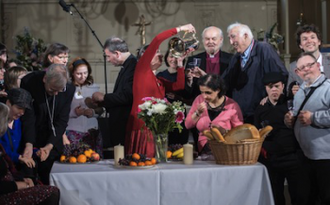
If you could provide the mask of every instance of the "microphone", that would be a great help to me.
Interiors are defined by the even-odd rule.
[[[70,10],[70,6],[67,5],[64,1],[65,0],[59,0],[59,3],[60,5],[63,9],[65,11],[69,13],[71,14],[69,15],[73,15],[72,11]]]

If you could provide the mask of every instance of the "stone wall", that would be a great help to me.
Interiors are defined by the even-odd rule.
[[[163,30],[167,29],[188,23],[192,23],[196,28],[199,38],[202,31],[206,26],[214,25],[219,27],[224,31],[225,39],[223,50],[229,51],[230,47],[226,33],[226,29],[229,24],[237,21],[249,25],[254,32],[254,34],[261,29],[268,30],[277,20],[277,4],[276,0],[252,0],[248,1],[238,0],[150,0],[86,0],[74,1],[66,0],[65,3],[74,3],[75,7],[79,10],[99,38],[102,44],[109,37],[114,35],[125,39],[133,53],[140,45],[140,37],[137,33],[138,27],[131,25],[139,21],[139,16],[143,14],[147,20],[153,23],[146,30],[146,40],[149,44],[153,37]],[[100,45],[73,7],[71,9],[73,16],[62,10],[57,0],[0,0],[2,4],[1,21],[1,40],[7,45],[9,49],[14,47],[13,35],[22,34],[24,27],[28,27],[32,35],[38,38],[42,38],[46,43],[56,42],[60,42],[68,46],[71,51],[70,56],[73,58],[77,56],[81,56],[86,58],[91,62],[93,69],[93,76],[104,91],[103,53]],[[118,73],[118,68],[107,63],[108,92],[111,92],[113,85]],[[165,52],[166,46],[164,42],[161,47],[162,52]],[[204,49],[200,46],[200,51]]]

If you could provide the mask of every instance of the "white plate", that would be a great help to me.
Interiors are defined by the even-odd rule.
[[[101,161],[87,161],[86,163],[82,163],[76,162],[77,163],[64,162],[56,161],[56,163],[62,164],[75,165],[79,165],[90,164],[94,164],[99,162]]]
[[[130,166],[118,165],[114,165],[114,167],[124,169],[146,169],[155,168],[156,166],[157,165],[143,166]]]

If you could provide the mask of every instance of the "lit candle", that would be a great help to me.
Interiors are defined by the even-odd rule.
[[[184,155],[183,160],[184,164],[188,165],[193,164],[193,145],[189,144],[185,144],[184,146],[183,144],[184,151]]]
[[[123,146],[119,144],[120,145],[114,146],[114,157],[115,165],[116,165],[120,164],[118,163],[119,159],[123,159],[124,157],[124,146]]]

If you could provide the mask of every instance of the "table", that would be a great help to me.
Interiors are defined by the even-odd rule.
[[[135,170],[126,168],[119,168],[114,166],[113,160],[105,160],[92,164],[63,164],[55,162],[50,175],[50,184],[58,187],[61,192],[61,205],[87,204],[94,205],[154,205],[210,205],[214,204],[221,205],[274,205],[269,179],[266,168],[262,165],[258,163],[254,165],[240,166],[230,166],[218,165],[213,161],[207,161],[195,160],[193,165],[185,165],[181,162],[175,162],[161,163],[152,168]]]

